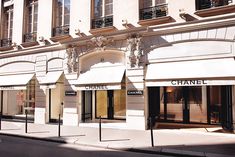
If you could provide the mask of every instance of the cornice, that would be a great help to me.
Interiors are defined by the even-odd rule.
[[[25,49],[17,50],[8,51],[0,52],[0,56],[1,60],[3,58],[13,57],[26,55],[33,54],[41,53],[45,52],[58,50],[62,50],[63,48],[60,44],[56,43],[57,44],[52,44],[48,46],[49,45],[42,46],[38,46]]]

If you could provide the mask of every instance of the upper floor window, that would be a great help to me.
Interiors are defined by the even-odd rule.
[[[3,32],[2,35],[1,45],[2,47],[11,46],[12,44],[12,40],[13,24],[13,5],[9,5],[11,6],[4,7],[2,19],[3,28],[2,31]]]
[[[196,10],[200,10],[205,9],[216,7],[228,5],[228,4],[232,3],[232,0],[196,0]]]
[[[38,16],[38,0],[28,0],[30,1],[26,1],[25,19],[25,30],[26,34],[24,36],[24,42],[29,42],[36,41],[37,33]]]
[[[54,21],[53,36],[66,35],[70,34],[69,33],[70,17],[70,0],[55,0],[54,3]]]
[[[166,16],[168,12],[166,0],[140,0],[139,7],[140,5],[140,18],[139,16],[140,20],[142,20],[151,19],[159,17]]]
[[[92,29],[99,28],[107,27],[109,26],[113,26],[113,0],[92,0]]]

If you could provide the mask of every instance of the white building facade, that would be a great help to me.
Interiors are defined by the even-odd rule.
[[[0,98],[2,115],[9,118],[17,118],[24,117],[27,112],[35,122],[42,124],[57,121],[60,114],[63,118],[63,125],[72,125],[77,126],[81,123],[94,121],[100,117],[111,121],[118,120],[124,121],[129,129],[148,129],[148,118],[154,118],[154,122],[172,123],[220,125],[229,130],[234,130],[235,112],[235,64],[234,58],[235,54],[235,2],[230,0],[132,0],[127,2],[122,0],[2,0],[0,3],[1,10],[0,15],[1,19],[0,32],[1,41],[0,54],[0,87],[1,93]]]

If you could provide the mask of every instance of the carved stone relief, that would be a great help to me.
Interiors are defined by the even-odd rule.
[[[132,35],[131,37],[127,39],[127,40],[128,47],[127,48],[129,52],[129,55],[130,67],[140,67],[142,63],[143,54],[143,50],[141,46],[141,37],[140,37],[137,35]]]
[[[99,36],[97,37],[93,37],[91,40],[92,43],[95,48],[96,46],[96,50],[103,51],[105,50],[106,46],[112,42],[114,41],[110,38],[108,38],[103,36]]]
[[[67,65],[68,71],[69,73],[78,72],[79,60],[78,55],[78,51],[77,53],[76,48],[72,47],[66,49],[67,55]]]

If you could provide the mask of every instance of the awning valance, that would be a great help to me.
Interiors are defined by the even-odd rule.
[[[76,85],[78,90],[102,90],[117,89],[121,89],[121,83],[124,75],[125,69],[125,67],[123,66],[107,66],[103,67],[94,67],[92,68],[88,71],[79,75],[78,80]]]
[[[0,76],[0,90],[26,90],[28,82],[33,78],[34,74],[20,74],[16,75],[8,75]]]
[[[146,78],[145,77],[146,82],[146,86],[195,86],[200,85],[198,86],[209,85],[230,85],[235,84],[235,70],[233,70],[235,67],[235,62],[233,58],[224,58],[222,59],[199,60],[193,61],[172,62],[160,63],[156,63],[148,65],[147,69]]]
[[[63,73],[63,71],[49,71],[51,72],[47,72],[46,77],[40,82],[40,86],[43,88],[56,88],[56,84],[60,78]]]

